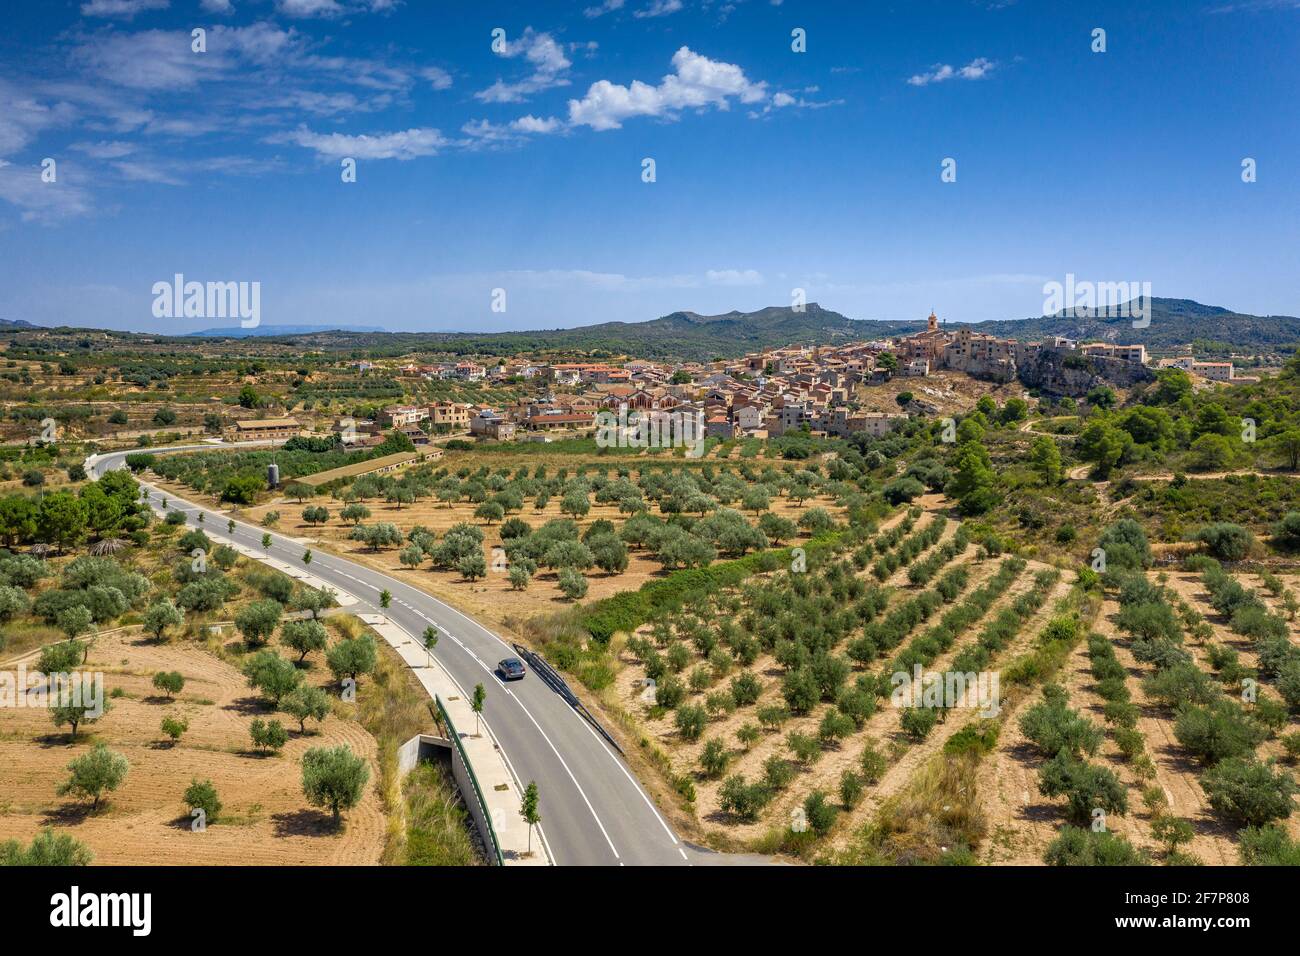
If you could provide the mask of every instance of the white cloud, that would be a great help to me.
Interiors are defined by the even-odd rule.
[[[408,160],[423,156],[435,155],[449,143],[437,128],[415,128],[390,133],[350,135],[339,133],[321,134],[301,126],[298,130],[270,138],[272,142],[291,142],[314,151],[323,158],[387,159]]]
[[[775,110],[789,108],[817,110],[844,104],[844,99],[836,99],[820,101],[806,99],[801,96],[797,97],[784,91],[778,91],[761,110],[751,110],[749,114],[750,118],[760,118],[769,114]],[[804,93],[815,93],[819,91],[819,86],[810,86],[803,89]]]
[[[46,53],[53,79],[0,75],[0,158],[19,153],[28,165],[46,153],[24,154],[40,148],[59,159],[60,192],[33,192],[29,177],[8,168],[4,199],[27,210],[28,217],[47,218],[109,209],[97,194],[132,183],[177,185],[197,175],[235,175],[263,172],[277,163],[221,155],[213,137],[235,134],[249,140],[298,143],[323,155],[408,159],[466,143],[445,141],[437,130],[415,128],[366,136],[328,135],[334,124],[319,133],[305,126],[305,117],[342,117],[407,106],[418,83],[446,90],[452,76],[442,68],[315,53],[312,38],[293,28],[262,21],[245,26],[215,25],[207,27],[207,53],[193,54],[189,28],[159,29],[82,28],[63,37],[70,47]],[[65,182],[63,154],[93,162],[94,181]],[[347,12],[391,8],[390,0],[339,0]],[[549,130],[555,123],[527,116],[514,125],[515,135]],[[74,132],[57,144],[41,142],[62,129]],[[203,9],[231,8],[238,4],[209,0]]]
[[[521,132],[542,134],[554,132],[562,125],[560,119],[552,117],[539,118],[530,114],[515,120],[511,123],[511,127]]]
[[[281,14],[291,17],[303,18],[320,17],[333,17],[341,15],[345,12],[342,6],[335,0],[277,0],[277,8]]]
[[[610,292],[629,292],[670,289],[697,289],[713,286],[750,286],[762,284],[764,278],[755,270],[709,270],[702,274],[676,274],[637,276],[577,269],[551,269],[547,270],[517,270],[496,274],[495,278],[508,282],[508,286],[539,290],[559,290],[581,288]]]
[[[763,276],[755,270],[707,270],[704,276],[709,284],[728,286],[753,286],[763,284]]]
[[[517,145],[525,141],[530,134],[546,134],[555,132],[563,127],[563,122],[556,117],[540,118],[529,114],[505,124],[492,123],[486,119],[468,122],[462,126],[461,131],[471,139],[461,144],[471,148],[498,146],[503,145]]]
[[[1243,12],[1261,12],[1275,10],[1300,10],[1300,0],[1244,0],[1244,2],[1227,4],[1208,10],[1212,14],[1227,14]]]
[[[122,161],[111,164],[125,180],[165,185],[179,186],[184,185],[184,181],[171,173],[160,165],[146,161]]]
[[[131,19],[140,13],[152,10],[165,9],[169,7],[169,0],[89,0],[81,5],[82,16],[93,17]]]
[[[0,78],[0,156],[12,154],[24,148],[38,135],[45,130],[69,124],[75,119],[75,111],[69,104],[58,102],[42,102],[29,92]]]
[[[216,119],[208,118],[167,117],[153,119],[145,126],[144,130],[147,134],[187,138],[202,136],[219,130],[222,126]]]
[[[947,64],[938,64],[931,71],[911,76],[907,81],[908,85],[919,86],[924,86],[957,78],[970,80],[983,78],[996,67],[996,63],[986,58],[979,57],[959,69]]]
[[[588,7],[583,10],[583,14],[588,18],[596,18],[602,16],[607,13],[614,12],[623,8],[625,4],[625,0],[604,0],[598,5]]]
[[[282,58],[298,45],[295,32],[282,30],[268,23],[258,23],[245,27],[213,26],[207,33],[207,52],[199,56],[192,52],[190,34],[186,31],[151,30],[134,33],[108,33],[90,38],[74,50],[74,60],[98,76],[117,85],[140,90],[162,90],[191,89],[203,80],[231,78],[249,65],[265,65]]]
[[[298,18],[332,18],[348,14],[365,12],[378,13],[391,11],[399,5],[400,0],[276,0],[276,8],[282,15]],[[228,4],[230,0],[211,0],[211,2]]]
[[[670,117],[681,109],[713,107],[725,111],[733,98],[745,103],[758,103],[766,98],[766,83],[749,81],[739,66],[709,59],[683,46],[672,57],[674,72],[664,76],[660,84],[653,86],[637,80],[626,86],[603,80],[593,83],[582,100],[569,100],[569,123],[574,126],[585,125],[597,130],[619,129],[623,121],[634,116]]]
[[[95,159],[119,159],[136,151],[136,145],[120,141],[101,141],[93,143],[87,142],[75,143],[70,147],[74,150],[83,153]]]
[[[464,144],[471,148],[477,148],[520,143],[524,138],[508,124],[498,124],[485,119],[465,123],[460,129],[470,139]]]
[[[451,87],[453,82],[451,74],[447,71],[437,66],[431,66],[423,69],[420,73],[421,77],[429,82],[433,89],[438,90],[445,90]]]
[[[683,7],[683,0],[654,0],[648,7],[634,12],[633,16],[637,18],[653,18],[668,15],[680,11]]]
[[[309,90],[291,90],[272,98],[264,104],[270,109],[286,109],[311,113],[315,115],[330,115],[360,111],[366,108],[354,94],[346,92],[328,93]],[[263,104],[253,103],[255,107]]]
[[[51,183],[42,181],[40,166],[14,165],[0,161],[0,199],[17,207],[24,222],[49,222],[85,215],[92,211],[92,205],[86,192],[79,186],[69,182],[72,167],[66,162],[58,166],[58,181]]]
[[[560,45],[549,33],[537,33],[529,26],[517,41],[507,41],[504,49],[499,55],[506,58],[524,56],[533,68],[533,73],[524,79],[514,82],[507,82],[499,78],[489,87],[473,95],[482,102],[504,103],[519,102],[536,92],[555,87],[568,85],[567,72],[572,65]]]
[[[201,0],[201,9],[206,12],[218,15],[229,15],[234,13],[234,8],[230,0]]]

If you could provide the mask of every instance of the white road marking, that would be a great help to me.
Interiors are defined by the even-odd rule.
[[[620,866],[624,865],[619,853],[590,800],[558,749],[523,702],[507,689],[508,696],[515,701],[549,746],[582,798]],[[431,601],[444,610],[466,621],[500,644],[508,651],[513,650],[504,639],[459,610],[417,589],[412,588],[420,597]],[[620,769],[641,795],[675,844],[677,839],[646,795],[623,765],[579,715],[574,711],[575,715],[618,765]],[[320,562],[320,568],[350,579],[377,592],[382,589],[333,565],[327,558]],[[448,631],[447,635],[475,661],[489,673],[494,673],[464,642]],[[484,720],[483,725],[492,737],[517,783],[519,779],[495,735]],[[399,600],[398,602],[412,611],[431,624],[439,624],[422,612]],[[162,498],[161,491],[155,487],[141,482],[146,488],[152,488],[161,502]],[[448,671],[448,676],[464,696],[464,689]],[[281,539],[279,535],[271,534],[273,550]],[[392,578],[397,586],[408,588],[412,586]],[[549,850],[549,846],[539,824],[539,834]],[[353,594],[354,598],[369,605],[357,595]],[[206,510],[192,507],[190,511],[201,511]],[[288,545],[279,545],[283,550]]]
[[[598,825],[616,859],[621,859],[609,835],[589,799],[564,759],[549,737],[528,710],[515,696],[514,698],[524,713],[534,725],[555,754],[561,765],[572,781]]]
[[[622,760],[617,757],[609,748],[607,744],[577,711],[571,710],[575,717],[592,736],[600,747],[606,752],[643,799],[674,845],[678,845],[678,840],[651,800],[628,770]]]

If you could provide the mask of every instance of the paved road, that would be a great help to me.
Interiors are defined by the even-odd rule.
[[[499,636],[469,617],[420,590],[355,562],[316,551],[308,571],[338,591],[350,593],[363,605],[359,610],[379,612],[379,593],[386,588],[394,598],[384,613],[415,637],[431,622],[445,635],[435,654],[457,683],[468,692],[479,682],[489,689],[483,717],[505,753],[507,763],[521,786],[536,780],[541,795],[542,833],[555,863],[562,865],[678,865],[732,862],[731,858],[689,846],[678,838],[616,752],[575,711],[533,674],[507,686],[493,672],[497,661],[515,653]],[[202,511],[206,528],[225,536],[229,517],[168,494],[168,507],[186,512],[192,525]],[[300,542],[272,532],[271,557],[298,565],[305,547]],[[86,467],[92,478],[125,466],[126,451],[88,458]],[[259,550],[265,529],[237,521],[234,539]],[[159,511],[163,495],[155,486],[141,482],[150,492],[149,504]],[[206,445],[147,450],[152,452],[215,447]]]

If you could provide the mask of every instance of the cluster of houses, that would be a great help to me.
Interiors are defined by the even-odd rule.
[[[494,365],[465,361],[429,365],[409,363],[394,370],[400,374],[468,381],[533,380],[539,395],[502,408],[447,401],[386,407],[375,423],[354,423],[358,443],[381,441],[383,432],[399,429],[419,445],[428,444],[430,434],[470,435],[481,439],[545,441],[554,432],[584,433],[596,426],[601,411],[685,415],[703,423],[706,438],[777,437],[797,431],[844,438],[860,431],[879,436],[906,420],[907,414],[862,411],[856,399],[858,386],[882,384],[895,376],[923,377],[945,369],[996,382],[1008,382],[1045,350],[1146,366],[1149,360],[1144,345],[1084,343],[1060,336],[1044,342],[1024,342],[943,325],[932,311],[925,330],[899,338],[816,347],[792,346],[754,352],[737,359],[706,363],[662,364],[638,359],[544,364],[500,359]],[[1216,382],[1256,381],[1236,374],[1231,362],[1199,362],[1190,357],[1158,360],[1157,367],[1177,367]]]
[[[899,364],[898,373],[904,375],[926,375],[935,370],[948,369],[965,372],[973,376],[1003,382],[1010,381],[1044,349],[1078,353],[1083,356],[1146,365],[1149,360],[1145,346],[1138,344],[1119,344],[1104,342],[1083,343],[1059,335],[1046,342],[1025,342],[974,332],[964,327],[953,331],[941,324],[935,314],[930,313],[927,330],[894,340],[892,344]],[[1160,358],[1154,363],[1156,368],[1176,367],[1210,381],[1236,384],[1259,382],[1257,377],[1239,375],[1231,362],[1205,362],[1187,356],[1175,358]]]
[[[417,376],[430,380],[482,381],[486,379],[507,377],[503,366],[484,366],[472,361],[463,361],[454,363],[422,364],[406,364],[390,370],[402,375]],[[374,362],[362,360],[349,363],[349,367],[363,373],[382,368]]]
[[[518,367],[495,365],[510,374],[524,374],[538,382],[538,396],[512,405],[492,407],[453,402],[393,405],[383,409],[374,422],[342,422],[334,427],[358,444],[377,443],[390,430],[402,431],[417,445],[428,444],[431,435],[466,434],[482,439],[543,441],[554,432],[584,433],[594,428],[601,411],[686,416],[704,423],[705,438],[775,437],[798,430],[844,437],[863,430],[879,436],[906,419],[907,415],[857,411],[853,396],[855,387],[871,378],[873,366],[868,345],[849,345],[834,349],[785,348],[766,351],[733,362],[666,364],[643,361],[564,363]]]
[[[468,431],[475,409],[470,404],[448,401],[435,401],[430,403],[393,405],[384,408],[375,420],[340,419],[334,423],[334,431],[340,434],[344,443],[361,447],[373,446],[382,442],[385,434],[396,431],[405,435],[417,446],[428,445],[432,435],[449,435],[462,434]]]
[[[960,327],[955,330],[940,323],[933,311],[928,318],[927,330],[897,339],[892,343],[898,361],[900,374],[923,376],[940,369],[959,371],[978,378],[1004,383],[1015,379],[1019,370],[1029,365],[1044,348],[1066,351],[1078,351],[1081,355],[1145,364],[1147,359],[1145,346],[1104,343],[1081,343],[1065,337],[1055,337],[1049,342],[1029,342],[1002,338]]]
[[[1259,376],[1239,375],[1232,362],[1220,362],[1198,361],[1192,355],[1179,357],[1158,359],[1156,364],[1158,368],[1178,368],[1211,381],[1235,384],[1254,384],[1259,382]]]

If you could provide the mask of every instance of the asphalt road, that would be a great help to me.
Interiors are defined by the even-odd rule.
[[[677,837],[615,750],[577,713],[534,674],[507,685],[495,675],[496,662],[515,653],[506,642],[478,622],[419,589],[347,559],[315,551],[308,571],[337,591],[351,594],[362,604],[357,610],[383,613],[416,638],[431,622],[445,635],[434,654],[465,691],[482,682],[488,691],[483,717],[505,753],[507,764],[522,787],[534,780],[539,787],[542,837],[557,865],[676,865],[749,862],[751,858],[716,854],[687,845]],[[227,537],[228,516],[168,494],[168,508],[185,511],[192,527],[201,511],[205,527]],[[301,542],[272,532],[271,557],[298,565],[305,548]],[[86,464],[93,478],[125,466],[126,451],[91,457]],[[237,521],[234,539],[260,551],[265,529]],[[161,491],[144,481],[151,505],[161,511]],[[390,608],[379,609],[379,594],[385,588],[393,595]],[[222,447],[206,445],[146,450],[156,451]]]

